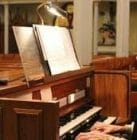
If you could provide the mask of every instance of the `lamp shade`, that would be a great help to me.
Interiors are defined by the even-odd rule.
[[[38,16],[39,16],[41,23],[42,24],[44,24],[44,16],[46,15],[41,14],[40,10],[44,9],[45,10],[46,10],[53,15],[60,17],[65,17],[66,19],[68,15],[67,11],[66,11],[62,9],[58,6],[52,2],[51,1],[47,1],[47,2],[42,3],[39,5],[37,7],[36,11]]]

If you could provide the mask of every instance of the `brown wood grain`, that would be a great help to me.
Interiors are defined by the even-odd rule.
[[[111,72],[100,71],[100,72],[95,73],[95,85],[94,83],[95,89],[95,101],[96,105],[104,107],[103,108],[103,113],[106,115],[110,115],[119,117],[124,119],[129,117],[129,91],[128,87],[129,83],[128,78],[128,71],[127,74],[122,73],[118,72],[115,73],[115,71]]]
[[[0,136],[1,140],[55,140],[59,140],[59,117],[64,115],[69,112],[75,110],[81,106],[92,101],[91,94],[92,96],[91,81],[90,81],[93,76],[93,68],[89,66],[90,67],[84,67],[79,70],[71,71],[53,76],[49,76],[41,80],[35,80],[28,86],[25,80],[21,78],[11,81],[5,86],[0,86]],[[59,104],[57,100],[63,97],[67,96],[77,90],[85,90],[87,95],[83,98],[71,104],[68,104],[64,107],[59,108]],[[0,67],[0,72],[12,78],[10,79],[16,78],[22,74],[22,67],[15,67],[9,68],[13,63],[8,61]],[[48,102],[43,99],[41,95],[41,90],[46,88],[50,87],[53,95],[53,100],[48,100]],[[89,80],[89,84],[87,84],[87,79]],[[45,95],[48,94],[45,90]],[[12,55],[7,57],[13,57]]]
[[[136,73],[135,70],[137,65],[136,56],[137,55],[132,55],[134,56],[124,57],[105,57],[95,58],[92,63],[92,64],[95,69],[95,74],[94,83],[95,89],[94,87],[95,92],[94,95],[96,104],[102,106],[103,108],[103,113],[109,115],[114,115],[124,119],[125,120],[126,118],[130,118],[130,114],[132,106],[132,98],[130,92],[131,94],[131,80],[136,77]],[[134,70],[134,74],[133,72]]]

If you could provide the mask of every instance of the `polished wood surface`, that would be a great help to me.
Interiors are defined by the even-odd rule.
[[[92,84],[91,80],[93,77],[93,71],[92,67],[84,67],[79,70],[67,72],[53,76],[48,76],[43,79],[35,79],[29,82],[29,86],[27,82],[26,84],[25,76],[23,72],[22,66],[18,63],[20,60],[13,61],[13,60],[5,62],[1,60],[0,74],[3,75],[3,78],[8,78],[8,82],[7,85],[0,85],[0,139],[3,140],[59,140],[59,117],[64,115],[67,113],[76,109],[85,103],[92,102],[92,88],[91,90]],[[74,103],[61,107],[59,107],[59,100],[64,97],[79,90],[86,90],[86,96],[79,100]],[[5,59],[1,55],[1,59]],[[7,57],[13,57],[12,55]]]
[[[137,75],[137,70],[136,72],[137,66],[136,54],[132,56],[126,57],[104,57],[96,58],[92,61],[91,65],[95,68],[95,85],[94,83],[95,89],[95,100],[97,104],[103,106],[104,110],[103,110],[105,114],[114,114],[117,116],[127,118],[129,117],[130,118],[132,108],[137,107],[137,102],[136,98],[137,94],[133,93],[132,91],[132,87],[133,81],[136,81]]]
[[[37,90],[34,90],[34,94],[33,94],[32,89],[30,89],[26,82],[24,72],[21,63],[19,55],[10,54],[8,55],[0,55],[0,79],[7,79],[8,81],[7,85],[0,85],[0,126],[0,139],[3,140],[13,140],[17,139],[24,140],[29,139],[38,140],[42,139],[57,140],[59,136],[58,135],[58,121],[59,111],[58,104],[57,102],[49,103],[33,100],[32,101],[33,95],[37,95],[36,94]],[[52,135],[52,130],[54,130],[54,135]],[[35,96],[35,100],[37,98],[39,97]],[[10,113],[10,117],[9,119],[9,115]]]
[[[26,83],[23,81],[25,81],[25,77],[23,69],[20,58],[21,57],[17,54],[11,54],[3,55],[5,54],[0,54],[0,80],[8,80],[8,82],[6,86],[0,84],[0,94],[6,94],[4,93],[14,92],[15,90],[18,91],[27,87]]]
[[[136,55],[131,55],[133,56],[125,57],[109,57],[111,56],[103,57],[95,57],[92,62],[91,65],[93,65],[96,70],[127,70],[131,69],[129,70],[137,69],[137,64]]]
[[[48,103],[44,102],[28,101],[24,101],[17,99],[8,99],[0,98],[0,108],[1,106],[0,113],[0,128],[1,140],[32,140],[30,139],[37,140],[59,140],[58,131],[59,131],[58,126],[58,103]]]
[[[129,79],[129,74],[127,71],[123,72],[117,71],[96,71],[94,77],[94,88],[95,86],[94,96],[95,104],[103,107],[103,114],[113,116],[117,116],[118,118],[118,119],[119,124],[121,120],[126,120],[128,119],[130,115],[129,106],[129,84],[128,77]]]

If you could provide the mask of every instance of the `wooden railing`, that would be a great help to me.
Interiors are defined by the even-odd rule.
[[[137,62],[136,58],[137,56],[135,55],[127,57],[103,57],[99,58],[98,56],[98,58],[94,58],[91,64],[92,65],[93,65],[96,70],[106,70],[104,69],[109,70],[124,70],[122,69],[126,70],[133,69],[137,69]]]

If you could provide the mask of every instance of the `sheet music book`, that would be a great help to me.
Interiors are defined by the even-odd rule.
[[[69,30],[68,29],[64,27],[60,27],[44,25],[34,25],[35,30],[37,34],[36,38],[37,37],[38,37],[40,45],[43,55],[45,61],[48,61],[49,66],[51,74],[52,75],[70,71],[80,69],[80,66],[77,60],[77,58],[74,50],[72,41]]]
[[[37,46],[37,45],[33,31],[33,27],[13,26],[13,30],[15,37],[16,42],[19,50],[19,54],[20,54],[23,67],[27,82],[28,82],[35,79],[39,77],[45,77],[45,73],[41,63],[40,56]]]

